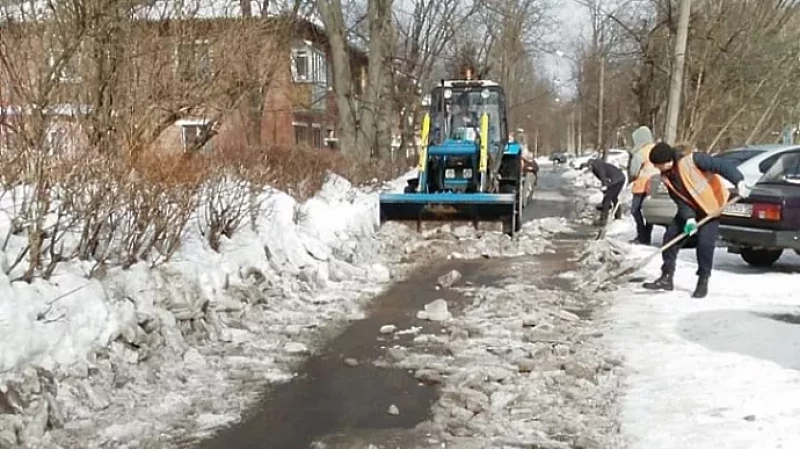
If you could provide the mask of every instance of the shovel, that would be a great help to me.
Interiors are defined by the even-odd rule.
[[[648,265],[653,259],[668,249],[676,245],[689,235],[682,233],[662,246],[660,249],[644,259],[609,276],[597,284],[601,285],[607,282],[632,274]],[[725,208],[738,202],[743,198],[738,196],[729,201],[722,207],[713,214],[708,215],[698,223],[698,229],[713,219],[721,215]]]

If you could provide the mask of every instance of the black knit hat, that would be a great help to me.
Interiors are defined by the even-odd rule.
[[[669,162],[673,160],[675,151],[669,144],[662,142],[658,142],[653,148],[650,153],[649,158],[650,162],[654,164],[663,164]]]

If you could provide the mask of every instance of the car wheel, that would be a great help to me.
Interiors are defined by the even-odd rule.
[[[769,250],[763,249],[741,248],[741,252],[740,254],[743,260],[752,266],[759,267],[768,267],[772,265],[781,257],[783,250]]]

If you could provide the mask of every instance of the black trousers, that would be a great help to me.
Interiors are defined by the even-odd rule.
[[[698,243],[696,249],[696,254],[698,266],[697,275],[707,277],[711,274],[713,263],[715,246],[719,233],[719,219],[717,218],[708,222],[698,229],[696,233]],[[687,236],[680,242],[662,253],[663,264],[661,269],[663,274],[674,274],[676,267],[677,256],[688,238]],[[684,221],[676,217],[669,226],[664,236],[664,244],[683,233]]]
[[[646,223],[642,211],[642,206],[646,196],[645,192],[640,194],[634,194],[631,205],[631,211],[636,224],[637,234],[637,240],[643,244],[650,244],[652,238],[653,226],[654,225]]]
[[[624,181],[623,183],[614,184],[607,186],[601,205],[601,211],[605,213],[610,211],[619,201],[619,195],[624,185]]]

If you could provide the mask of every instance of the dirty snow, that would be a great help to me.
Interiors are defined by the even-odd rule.
[[[602,334],[591,320],[578,316],[603,307],[582,294],[548,282],[566,272],[577,270],[575,248],[548,238],[540,253],[553,254],[554,259],[523,257],[495,261],[493,274],[500,277],[487,285],[476,284],[471,278],[463,278],[451,288],[464,294],[464,308],[441,323],[445,327],[441,333],[419,333],[408,344],[398,332],[394,337],[394,345],[387,346],[387,358],[379,363],[412,370],[420,382],[439,385],[443,394],[434,406],[432,420],[421,425],[431,442],[441,441],[443,447],[475,448],[504,447],[591,448],[616,447],[615,410],[616,373],[619,361],[606,355],[606,350],[600,343]],[[527,230],[551,229],[548,237],[565,230],[560,219],[544,219],[528,226]],[[472,244],[463,238],[461,245]]]
[[[265,191],[265,207],[255,226],[243,225],[231,240],[223,240],[219,253],[211,250],[193,222],[189,224],[181,249],[168,264],[152,269],[141,263],[127,270],[111,269],[98,278],[87,278],[92,265],[78,261],[62,263],[50,281],[12,282],[6,274],[0,274],[0,391],[0,444],[40,443],[50,447],[93,447],[127,445],[134,448],[148,441],[204,430],[235,420],[265,384],[290,380],[295,366],[315,347],[321,326],[361,316],[361,304],[392,280],[393,274],[381,259],[382,243],[377,238],[377,195],[357,190],[341,177],[331,176],[317,196],[300,205],[287,195],[273,190]],[[15,259],[25,236],[12,236],[2,262]],[[0,234],[5,235],[11,225],[7,216],[0,217]],[[6,195],[3,210],[12,208]]]

